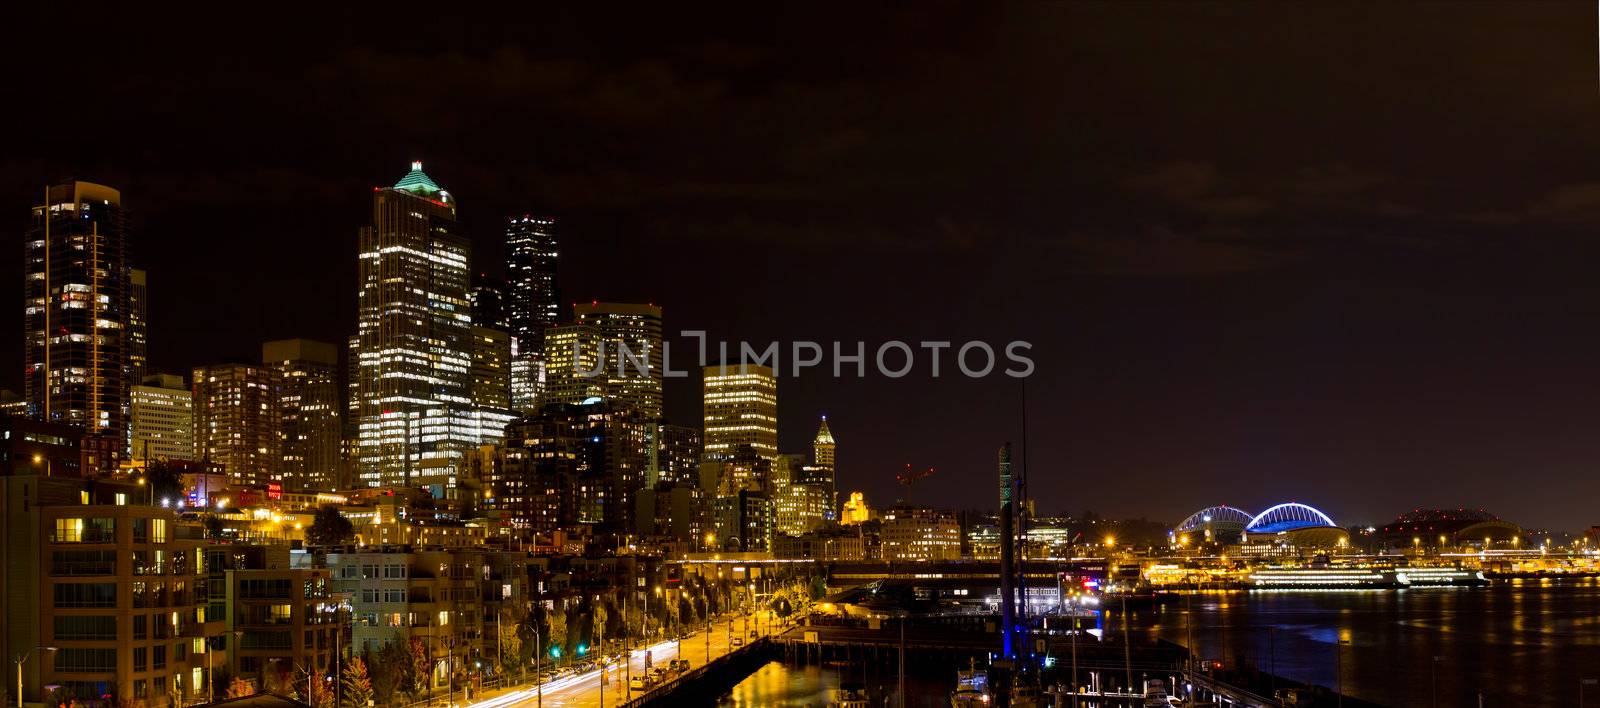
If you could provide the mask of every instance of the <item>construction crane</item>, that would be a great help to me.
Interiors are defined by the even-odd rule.
[[[904,472],[896,476],[896,481],[900,484],[906,487],[904,503],[909,505],[912,488],[917,481],[933,475],[935,471],[934,467],[929,467],[923,470],[915,470],[911,463],[906,463]]]

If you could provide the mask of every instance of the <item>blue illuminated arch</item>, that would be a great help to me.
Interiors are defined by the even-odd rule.
[[[1325,526],[1336,526],[1335,522],[1326,514],[1306,504],[1292,502],[1276,505],[1265,510],[1250,520],[1246,527],[1247,531],[1253,533],[1275,533],[1302,528]]]
[[[1251,514],[1243,510],[1226,505],[1218,505],[1200,510],[1187,518],[1175,529],[1180,532],[1185,532],[1200,528],[1208,524],[1222,524],[1235,523],[1241,525],[1248,525],[1253,518]]]

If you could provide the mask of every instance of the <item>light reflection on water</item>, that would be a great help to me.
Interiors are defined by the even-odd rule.
[[[1336,683],[1336,662],[1343,662],[1343,685],[1350,694],[1389,706],[1428,705],[1436,667],[1439,705],[1475,705],[1478,692],[1484,693],[1486,705],[1559,706],[1573,705],[1580,677],[1600,677],[1600,584],[1591,578],[1563,582],[1509,581],[1482,588],[1449,588],[1338,592],[1277,593],[1263,592],[1193,597],[1194,638],[1204,657],[1237,665],[1251,663],[1294,679],[1331,686]],[[1182,644],[1187,634],[1184,600],[1135,618],[1162,637]],[[1341,636],[1349,641],[1341,658],[1335,654]]]
[[[1600,678],[1600,581],[1586,579],[1557,583],[1504,581],[1488,587],[1329,592],[1203,594],[1192,598],[1194,637],[1204,657],[1237,666],[1251,664],[1293,679],[1335,686],[1336,648],[1341,637],[1347,640],[1342,656],[1344,689],[1352,695],[1389,706],[1430,706],[1435,667],[1439,706],[1474,706],[1481,691],[1488,706],[1573,706],[1581,677]],[[791,666],[772,661],[718,700],[719,706],[825,706],[842,679],[835,667]],[[1134,613],[1135,625],[1181,645],[1188,631],[1183,599],[1159,609]],[[918,672],[915,666],[908,683],[912,706],[943,706],[953,683],[953,672]],[[892,670],[862,668],[848,680],[892,690],[896,680]],[[1120,629],[1114,617],[1109,627]]]
[[[718,700],[717,706],[764,708],[778,706],[789,708],[826,708],[843,679],[841,669],[832,666],[790,665],[774,661],[763,666]],[[908,705],[914,708],[946,708],[949,704],[948,695],[954,684],[955,671],[941,666],[919,670],[914,666],[908,671],[907,688],[910,698]],[[891,694],[896,690],[897,678],[892,670],[856,663],[849,669],[849,682],[866,685],[875,692]]]

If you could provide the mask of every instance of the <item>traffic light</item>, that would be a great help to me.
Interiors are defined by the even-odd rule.
[[[586,654],[587,647],[583,644],[579,644],[576,649],[577,649],[577,655],[582,656]]]
[[[552,658],[560,658],[561,654],[560,646],[552,646],[550,649],[550,654]]]

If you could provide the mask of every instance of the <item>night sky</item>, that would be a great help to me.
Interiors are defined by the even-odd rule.
[[[889,10],[740,3],[727,9],[534,3],[524,16],[484,9],[469,21],[390,3],[368,10],[271,4],[166,14],[146,3],[119,10],[10,8],[0,45],[8,91],[0,156],[0,282],[13,283],[14,306],[0,309],[0,331],[21,332],[21,235],[46,182],[73,177],[120,187],[136,228],[135,261],[151,273],[151,364],[161,372],[258,355],[262,340],[300,336],[340,342],[354,329],[356,232],[370,216],[371,187],[399,179],[414,159],[460,200],[478,271],[499,272],[504,217],[531,212],[560,220],[564,299],[659,302],[669,330],[702,329],[731,340],[1031,340],[1039,370],[1027,383],[1032,490],[1041,512],[1082,511],[1175,520],[1204,505],[1307,501],[1345,522],[1382,522],[1413,506],[1482,506],[1525,525],[1577,529],[1600,522],[1600,235],[1600,109],[1594,4],[1066,3]],[[825,412],[840,443],[840,485],[882,505],[901,492],[892,477],[907,462],[939,468],[914,501],[993,508],[995,447],[1021,438],[1021,385],[1009,379],[919,376],[838,380],[819,373],[780,382],[783,444],[802,452]],[[669,416],[698,426],[699,382],[668,382]],[[0,349],[0,387],[21,389],[21,342]]]

